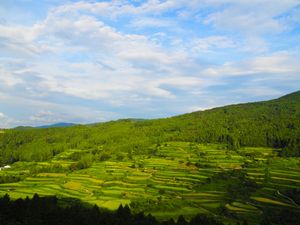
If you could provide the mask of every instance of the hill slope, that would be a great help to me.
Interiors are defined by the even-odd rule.
[[[282,155],[290,155],[299,156],[300,136],[300,91],[299,91],[274,100],[261,102],[232,105],[209,110],[191,113],[164,119],[148,120],[137,120],[127,119],[91,125],[80,125],[71,127],[38,129],[14,130],[7,130],[4,134],[0,134],[0,162],[5,163],[9,163],[20,160],[31,161],[40,161],[49,159],[66,149],[98,149],[98,146],[102,146],[105,153],[144,154],[151,150],[151,145],[169,141],[186,141],[202,143],[226,143],[230,149],[237,149],[242,146],[265,146],[279,148],[283,148]]]
[[[262,102],[241,104],[227,106],[204,111],[187,114],[170,119],[167,123],[172,124],[180,124],[181,136],[188,135],[188,139],[199,142],[221,142],[230,144],[234,148],[241,146],[266,146],[280,148],[287,148],[292,150],[286,154],[300,154],[292,151],[298,149],[300,133],[299,127],[300,119],[300,91],[299,91],[274,100]]]
[[[32,196],[36,193],[42,196],[55,195],[60,199],[69,198],[64,204],[71,204],[70,198],[75,198],[107,209],[116,210],[120,204],[128,204],[134,214],[143,212],[150,213],[160,220],[176,219],[181,214],[188,220],[201,213],[228,224],[236,224],[247,221],[251,224],[281,224],[296,224],[298,220],[300,200],[300,157],[281,157],[281,156],[299,156],[299,99],[300,93],[296,92],[278,99],[270,101],[234,105],[157,120],[144,120],[126,119],[104,123],[58,128],[25,129],[21,130],[13,129],[0,133],[0,196],[7,193],[14,199]]]

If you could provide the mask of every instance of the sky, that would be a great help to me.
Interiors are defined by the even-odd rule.
[[[108,121],[123,118],[161,118],[231,104],[272,99],[300,89],[300,0],[124,0],[98,1],[29,0],[0,0],[0,127],[7,128],[23,125],[35,126],[60,122],[88,123]]]

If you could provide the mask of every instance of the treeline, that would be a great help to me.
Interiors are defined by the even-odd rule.
[[[129,207],[120,205],[117,211],[110,211],[98,208],[97,206],[85,205],[78,200],[72,199],[64,199],[58,200],[55,196],[41,197],[35,194],[32,199],[28,198],[24,199],[11,200],[7,194],[0,198],[0,225],[220,225],[224,224],[217,219],[205,215],[199,214],[189,221],[186,221],[183,216],[179,216],[176,222],[172,219],[163,222],[156,220],[152,215],[146,215],[142,212],[133,215]],[[262,209],[263,213],[260,225],[293,225],[299,224],[298,222],[299,210],[286,209],[280,210],[266,209]],[[246,220],[234,223],[230,225],[246,225],[250,224]]]
[[[132,214],[128,206],[123,207],[122,205],[114,212],[101,210],[96,205],[92,207],[87,207],[78,201],[73,202],[71,205],[65,206],[59,203],[57,197],[39,197],[36,193],[31,200],[30,198],[23,199],[18,199],[14,201],[10,200],[9,196],[6,195],[0,199],[0,225],[203,225],[222,225],[223,223],[219,222],[213,218],[202,215],[195,216],[189,223],[181,215],[176,222],[172,219],[168,221],[162,222],[157,221],[153,216],[149,215],[145,216],[143,212],[135,215]]]
[[[147,120],[135,120],[127,119],[91,125],[85,125],[63,128],[31,129],[24,129],[20,130],[16,129],[6,130],[0,134],[0,163],[4,164],[19,161],[42,161],[50,159],[54,156],[68,149],[82,149],[97,153],[96,157],[102,160],[104,160],[111,156],[118,158],[130,157],[136,154],[151,154],[154,145],[169,141],[185,141],[203,143],[223,143],[227,145],[229,149],[237,149],[244,146],[253,146],[272,147],[282,149],[281,156],[300,156],[300,91],[278,99],[270,101],[227,106],[210,110],[192,113],[165,119]]]

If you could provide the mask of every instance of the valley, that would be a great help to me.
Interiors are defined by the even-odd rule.
[[[199,214],[208,216],[225,224],[236,224],[244,222],[250,224],[286,224],[294,224],[300,211],[300,91],[270,101],[232,105],[163,119],[145,120],[125,119],[103,123],[83,125],[76,125],[69,127],[28,128],[5,129],[0,134],[0,196],[7,194],[13,199],[33,197],[36,193],[40,196],[55,196],[59,199],[70,199],[62,205],[68,206],[68,202],[78,200],[90,206],[96,205],[103,210],[115,211],[122,205],[128,205],[134,215],[141,213],[150,214],[160,221],[177,220],[182,215],[185,220],[189,221]]]
[[[165,220],[183,215],[188,220],[200,213],[209,215],[229,222],[233,222],[246,220],[254,224],[259,223],[263,210],[268,209],[278,210],[283,209],[299,211],[299,200],[289,193],[296,191],[299,197],[300,175],[300,161],[298,157],[282,158],[277,156],[278,152],[271,148],[256,148],[246,147],[236,151],[227,149],[225,145],[215,144],[200,144],[188,142],[167,142],[158,146],[154,146],[152,154],[135,156],[130,159],[126,157],[120,160],[112,159],[100,162],[95,162],[88,168],[71,171],[71,166],[75,161],[71,158],[81,150],[72,149],[62,152],[48,161],[32,163],[20,162],[12,164],[12,168],[0,171],[0,177],[21,177],[20,182],[6,183],[0,184],[0,195],[7,193],[13,198],[21,198],[32,197],[36,192],[41,196],[55,195],[60,198],[74,198],[112,210],[116,210],[120,204],[129,205],[132,211],[136,213],[141,212],[150,213],[160,220]]]

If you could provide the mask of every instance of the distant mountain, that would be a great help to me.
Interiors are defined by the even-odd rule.
[[[35,128],[31,126],[18,126],[12,129],[19,130],[25,130]]]
[[[62,123],[58,123],[47,125],[38,126],[35,128],[48,128],[63,127],[68,127],[75,126],[78,124],[70,123],[60,122]]]

